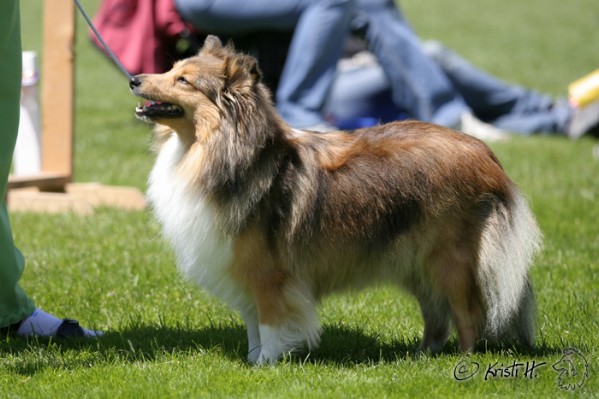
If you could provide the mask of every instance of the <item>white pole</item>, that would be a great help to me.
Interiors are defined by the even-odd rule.
[[[18,135],[13,158],[13,169],[14,175],[34,175],[41,172],[41,137],[38,86],[39,77],[37,65],[37,56],[35,52],[29,51],[25,51],[22,56],[23,62],[22,88],[20,106],[20,121]]]

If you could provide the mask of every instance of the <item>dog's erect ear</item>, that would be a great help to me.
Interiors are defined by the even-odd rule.
[[[247,55],[237,54],[227,59],[225,68],[227,81],[226,84],[227,87],[235,87],[248,86],[252,87],[260,81],[262,74],[254,57]]]
[[[262,74],[254,57],[236,52],[233,43],[229,42],[227,46],[223,46],[221,40],[216,36],[212,35],[208,35],[201,50],[198,55],[212,55],[224,60],[224,73],[226,81],[226,87],[233,88],[252,87],[262,79]]]
[[[244,55],[239,57],[240,64],[247,72],[253,81],[256,82],[260,81],[262,77],[262,73],[259,67],[256,59],[252,56]]]
[[[200,49],[200,53],[209,53],[217,51],[223,48],[222,43],[220,39],[216,36],[212,35],[208,35],[205,40],[204,43],[203,47]]]

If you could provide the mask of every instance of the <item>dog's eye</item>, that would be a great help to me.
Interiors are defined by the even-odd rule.
[[[180,76],[177,80],[178,83],[183,83],[181,84],[189,85],[189,82],[184,78],[186,77]]]

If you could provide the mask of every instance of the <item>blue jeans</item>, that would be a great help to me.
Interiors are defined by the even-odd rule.
[[[544,132],[559,133],[565,132],[573,110],[564,102],[555,103],[550,97],[531,90],[508,84],[483,72],[443,46],[425,46],[391,0],[358,0],[356,16],[352,21],[353,28],[364,32],[370,50],[374,53],[382,67],[391,87],[392,100],[397,107],[404,110],[413,118],[452,127],[457,126],[463,112],[471,112],[480,119],[508,131],[522,133]]]
[[[421,42],[392,0],[358,0],[356,13],[352,21],[353,28],[364,33],[369,47],[381,65],[391,85],[393,101],[398,108],[406,110],[412,118],[448,126],[458,125],[461,116],[468,108],[461,96],[454,89],[441,68],[424,53]]]
[[[175,0],[176,8],[183,18],[191,22],[198,30],[209,33],[230,35],[247,33],[260,30],[282,30],[294,32],[276,95],[277,108],[282,117],[293,127],[300,128],[316,125],[323,122],[322,110],[333,83],[337,62],[341,54],[343,43],[349,29],[350,19],[354,10],[354,0],[295,0],[291,1],[261,0]]]
[[[435,62],[440,66],[456,92],[460,94],[475,115],[480,119],[506,131],[525,134],[536,133],[565,133],[574,110],[565,99],[561,101],[555,101],[551,96],[504,82],[480,70],[449,49],[436,42],[431,42],[426,44],[426,50]]]
[[[351,130],[356,128],[373,126],[382,123],[405,119],[408,117],[405,111],[398,108],[391,99],[392,93],[388,80],[379,63],[359,64],[351,68],[340,68],[338,72],[325,107],[325,114],[339,129]]]

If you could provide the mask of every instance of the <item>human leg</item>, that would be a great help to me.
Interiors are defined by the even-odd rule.
[[[332,87],[338,61],[341,55],[344,41],[348,33],[351,14],[353,10],[353,1],[342,0],[317,1],[301,17],[296,28],[282,74],[278,90],[276,94],[277,107],[282,117],[294,127],[303,128],[321,123],[323,119],[322,110]]]
[[[427,54],[434,59],[477,117],[486,122],[492,123],[496,127],[512,132],[525,133],[547,132],[551,133],[565,132],[573,111],[571,107],[565,102],[557,102],[550,96],[515,85],[509,84],[479,69],[454,52],[438,42],[427,42],[425,46]]]
[[[376,61],[371,53],[360,53],[339,65],[333,86],[325,107],[325,114],[333,119],[336,126],[342,129],[352,129],[371,126],[396,120],[405,119],[407,116],[405,111],[398,108],[392,100],[392,94],[388,79],[381,67]]]
[[[527,135],[536,133],[553,134],[566,134],[568,123],[573,113],[573,109],[568,106],[561,106],[557,105],[548,109],[529,112],[516,112],[508,113],[489,122],[494,126],[502,130],[518,134]]]
[[[18,284],[24,269],[24,257],[14,245],[13,238],[5,202],[7,186],[13,152],[18,131],[19,117],[19,102],[21,86],[22,63],[19,12],[19,0],[6,0],[0,2],[0,71],[0,118],[3,122],[0,128],[0,328],[12,327],[18,335],[27,336],[33,335],[42,336],[70,337],[77,336],[95,336],[99,333],[81,328],[76,321],[68,319],[63,320],[36,308]]]
[[[0,272],[0,327],[5,327],[21,320],[33,313],[35,306],[19,286],[18,282],[23,272],[24,261],[20,252],[15,248],[6,206],[5,197],[13,152],[18,130],[19,116],[19,100],[21,85],[21,53],[19,11],[18,0],[0,1],[0,57],[3,61],[0,65],[0,118],[3,122],[0,128]]]
[[[22,256],[18,250],[13,245],[10,225],[6,211],[6,204],[2,202],[2,207],[0,210],[0,245],[0,267],[0,328],[8,326],[17,322],[32,314],[35,309],[35,307],[31,301],[25,294],[18,284],[20,278],[23,271],[24,261]]]
[[[353,27],[364,32],[370,50],[374,53],[389,79],[392,88],[393,100],[399,108],[407,110],[413,118],[436,123],[447,126],[455,126],[459,123],[461,115],[468,111],[468,107],[437,64],[424,53],[421,41],[392,1],[384,0],[358,0],[357,11],[352,22]]]

